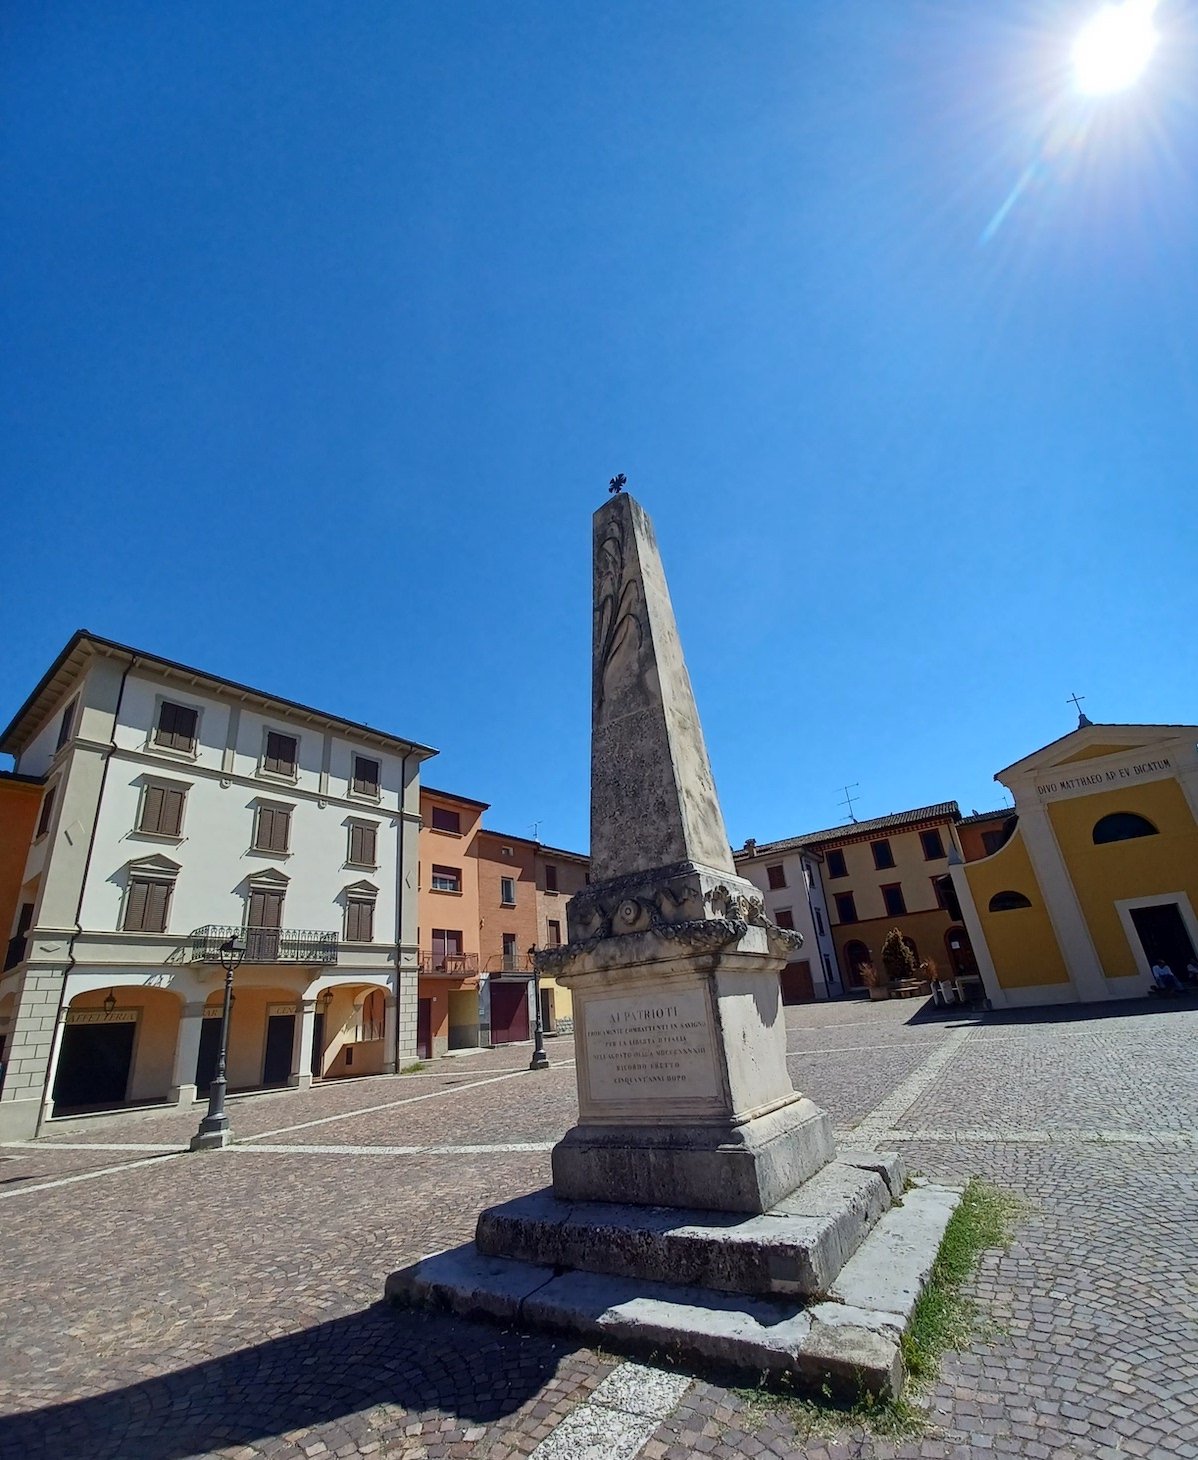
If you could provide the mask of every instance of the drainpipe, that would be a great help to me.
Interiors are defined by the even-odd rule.
[[[105,756],[95,814],[89,840],[74,923],[75,930],[70,937],[66,962],[41,1100],[35,1137],[41,1134],[51,1093],[49,1088],[50,1073],[56,1068],[58,1047],[62,1037],[63,1013],[69,977],[76,963],[74,952],[75,941],[81,929],[81,914],[93,852],[96,833],[109,766],[116,747],[115,732],[118,725],[127,677],[138,660],[133,655],[122,674],[114,715],[112,744]]]
[[[394,1046],[393,1054],[396,1074],[400,1069],[400,1052],[401,972],[404,920],[404,901],[403,892],[405,831],[406,767],[411,751],[404,753],[401,763],[400,811],[397,860],[396,957],[396,1008]]]

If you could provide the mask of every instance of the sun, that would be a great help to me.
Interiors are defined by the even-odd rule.
[[[1121,0],[1121,3],[1107,3],[1096,13],[1077,38],[1072,53],[1074,84],[1082,94],[1100,95],[1122,90],[1136,82],[1147,67],[1159,40],[1153,21],[1158,0]]]

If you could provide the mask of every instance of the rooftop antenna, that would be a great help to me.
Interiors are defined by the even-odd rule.
[[[1085,728],[1091,726],[1093,722],[1081,711],[1080,702],[1087,697],[1083,696],[1078,697],[1075,693],[1068,697],[1066,702],[1072,702],[1078,714],[1078,728]]]
[[[851,795],[851,791],[858,787],[860,783],[851,783],[851,785],[847,785],[842,788],[844,792],[844,799],[840,804],[846,806],[847,810],[847,820],[855,824],[858,820],[854,812],[853,803],[861,797]]]
[[[539,841],[539,828],[542,821],[538,820],[530,824],[530,830],[533,832],[533,841]]]

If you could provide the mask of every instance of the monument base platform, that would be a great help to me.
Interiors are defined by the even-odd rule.
[[[900,1342],[961,1194],[949,1188],[924,1185],[908,1190],[901,1201],[878,1217],[825,1293],[803,1298],[731,1293],[711,1286],[575,1268],[565,1271],[550,1262],[489,1255],[472,1243],[428,1258],[391,1275],[385,1289],[392,1301],[558,1332],[632,1353],[655,1353],[753,1377],[786,1375],[799,1386],[853,1400],[863,1392],[896,1397],[904,1381]],[[710,1237],[686,1235],[688,1213],[666,1213],[675,1226],[648,1222],[642,1209],[628,1233],[652,1232],[646,1250],[656,1260],[671,1237],[692,1260],[684,1272],[706,1271],[697,1255]],[[739,1225],[778,1224],[775,1243],[759,1229],[746,1241],[759,1255],[746,1265],[756,1286],[769,1281],[770,1251],[791,1263],[796,1245],[786,1212]],[[589,1214],[583,1211],[578,1221],[561,1212],[544,1230],[556,1229],[571,1253]],[[510,1203],[479,1220],[495,1234],[520,1203]],[[741,1241],[736,1222],[718,1228],[725,1243]],[[516,1214],[516,1227],[528,1234],[533,1213]],[[849,1163],[841,1159],[842,1177],[851,1182]],[[863,1188],[877,1197],[877,1188],[867,1181]]]
[[[712,1209],[741,1213],[765,1213],[817,1173],[834,1156],[835,1146],[830,1116],[807,1098],[796,1098],[780,1108],[740,1124],[687,1124],[652,1126],[579,1125],[570,1129],[552,1151],[553,1191],[562,1200]]]

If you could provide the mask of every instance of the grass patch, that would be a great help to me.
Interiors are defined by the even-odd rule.
[[[976,1179],[969,1182],[961,1201],[948,1224],[925,1291],[917,1303],[901,1345],[909,1383],[904,1397],[886,1401],[865,1394],[851,1404],[839,1403],[829,1389],[820,1398],[797,1393],[785,1379],[732,1390],[743,1403],[736,1420],[744,1426],[755,1427],[773,1415],[786,1414],[800,1439],[829,1437],[857,1427],[879,1436],[903,1437],[917,1434],[927,1428],[927,1415],[916,1399],[938,1372],[940,1358],[946,1350],[963,1348],[987,1331],[976,1305],[962,1293],[984,1250],[1009,1246],[1015,1221],[1025,1205],[1015,1197]]]
[[[948,1349],[964,1347],[983,1330],[976,1305],[964,1296],[961,1289],[974,1272],[980,1253],[989,1248],[1004,1248],[1010,1244],[1014,1222],[1024,1206],[1017,1198],[974,1178],[966,1187],[961,1201],[948,1224],[926,1288],[918,1301],[901,1345],[910,1380],[918,1387],[936,1373],[941,1355]]]
[[[400,1074],[408,1074],[420,1072],[426,1067],[424,1061],[417,1061],[401,1068]]]

